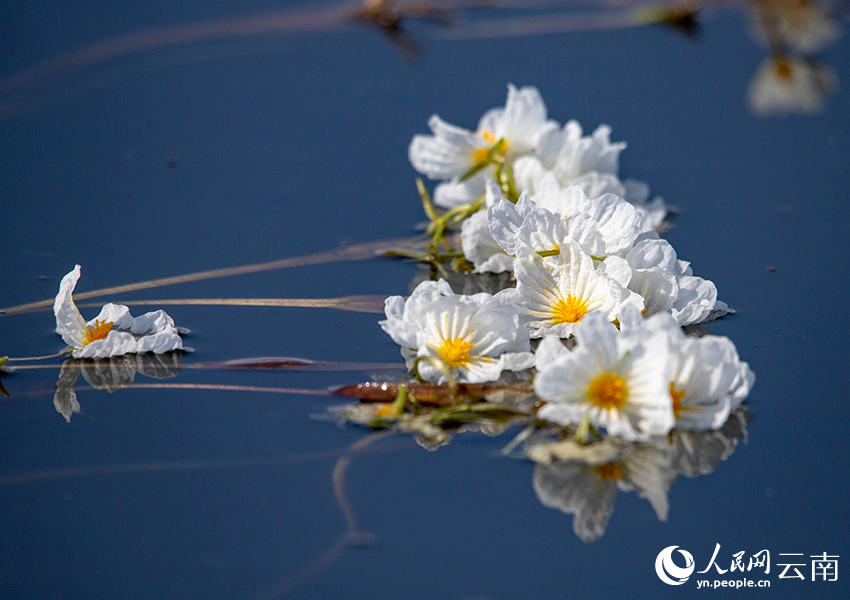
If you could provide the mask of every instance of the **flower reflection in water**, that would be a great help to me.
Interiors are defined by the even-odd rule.
[[[732,455],[740,439],[746,441],[746,425],[751,419],[750,413],[743,406],[734,411],[724,426],[716,431],[693,432],[676,430],[669,437],[655,438],[648,443],[630,444],[614,439],[608,439],[586,446],[567,440],[530,444],[527,455],[537,463],[533,478],[534,491],[542,504],[573,515],[573,528],[577,536],[585,542],[595,541],[604,534],[613,511],[617,491],[634,492],[649,501],[659,520],[666,522],[669,508],[667,494],[674,480],[680,475],[695,477],[713,472],[720,461]]]
[[[56,385],[54,397],[54,405],[57,411],[70,423],[72,415],[81,411],[74,387],[81,373],[84,379],[91,387],[109,392],[128,387],[133,383],[136,373],[155,379],[166,379],[176,377],[182,369],[182,351],[173,351],[160,354],[129,354],[117,357],[89,360],[67,359],[62,365]]]
[[[833,70],[817,58],[817,53],[835,42],[841,33],[837,19],[822,5],[812,0],[755,0],[752,5],[752,26],[753,36],[759,44],[767,48],[770,54],[753,75],[748,92],[748,102],[751,109],[758,117],[793,113],[812,114],[822,111],[829,95],[837,86],[837,78]]]

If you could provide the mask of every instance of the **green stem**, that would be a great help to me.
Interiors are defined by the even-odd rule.
[[[580,423],[574,435],[577,442],[581,444],[588,444],[589,440],[590,432],[591,428],[590,421],[590,416],[587,412],[584,417]]]
[[[392,410],[394,415],[399,416],[403,413],[406,404],[407,398],[407,385],[402,384],[399,388],[396,398],[392,405]]]
[[[441,360],[435,357],[425,355],[427,356],[420,356],[415,359],[412,370],[414,375],[420,383],[425,383],[426,381],[419,372],[419,364],[423,361],[428,363],[435,367],[443,376],[446,379],[451,395],[456,395],[457,391],[457,382],[447,365]]]
[[[469,179],[489,165],[492,164],[501,153],[501,149],[504,145],[505,141],[504,138],[500,138],[493,146],[491,146],[484,158],[479,162],[475,164],[472,168],[459,178],[459,182],[463,182]]]
[[[432,199],[421,178],[416,178],[416,186],[422,202],[424,212],[431,222],[435,220],[439,217],[438,216],[436,208],[433,203]]]

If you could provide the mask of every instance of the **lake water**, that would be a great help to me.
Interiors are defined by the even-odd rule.
[[[637,494],[620,492],[605,535],[589,544],[574,535],[571,516],[540,503],[533,463],[498,456],[517,430],[495,438],[467,431],[432,453],[401,433],[348,452],[372,432],[312,418],[344,400],[330,396],[258,391],[227,386],[320,390],[403,373],[399,349],[377,325],[379,314],[313,308],[165,305],[194,351],[166,365],[140,365],[134,384],[187,384],[185,388],[144,386],[104,391],[77,379],[78,411],[67,422],[52,403],[62,359],[25,362],[45,368],[18,370],[1,378],[9,397],[0,398],[0,592],[3,598],[566,598],[689,597],[726,592],[698,590],[696,580],[770,580],[769,598],[845,598],[850,458],[845,371],[850,355],[846,309],[850,283],[850,101],[850,43],[847,34],[817,53],[839,82],[816,114],[758,117],[747,104],[747,89],[766,52],[753,40],[747,7],[705,7],[699,36],[691,41],[671,28],[638,27],[490,39],[440,40],[441,29],[413,24],[413,34],[424,43],[420,59],[409,63],[376,29],[315,17],[316,8],[270,2],[119,5],[94,1],[67,4],[47,1],[0,7],[0,195],[3,211],[0,307],[53,299],[61,277],[79,263],[83,267],[78,293],[140,281],[301,256],[414,234],[423,219],[406,148],[433,113],[471,129],[486,109],[504,104],[506,83],[538,86],[554,120],[577,119],[588,132],[603,122],[630,145],[621,158],[621,174],[645,181],[680,213],[666,237],[737,313],[706,327],[733,340],[758,377],[746,404],[753,417],[743,442],[707,476],[675,479],[666,523]],[[104,302],[205,298],[325,298],[408,293],[419,269],[408,262],[377,258],[270,270],[95,298],[80,309],[90,319]],[[261,14],[269,10],[310,17],[291,30],[162,45],[163,31],[175,26]],[[770,572],[705,573],[678,587],[662,584],[653,568],[659,552],[672,545],[688,550],[702,571],[719,543],[716,564],[728,569],[735,553],[771,552]],[[64,348],[48,309],[0,316],[0,357],[49,355]],[[198,363],[266,356],[371,364],[350,371],[194,369]],[[127,53],[70,54],[100,41],[153,30]],[[812,555],[839,557],[836,581],[812,580]],[[805,580],[780,579],[782,554],[797,554]],[[518,18],[529,11],[519,9],[472,15],[469,19]],[[58,56],[76,58],[53,71],[42,62]],[[579,13],[617,10],[588,4]]]

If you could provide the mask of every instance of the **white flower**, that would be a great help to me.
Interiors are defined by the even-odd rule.
[[[476,273],[500,273],[513,271],[514,257],[507,254],[493,238],[490,233],[488,211],[480,211],[463,221],[461,228],[461,240],[462,248],[465,258],[474,265]],[[486,183],[485,206],[489,208],[502,198],[502,194],[497,184],[492,180],[488,179]],[[523,203],[528,202],[521,197]]]
[[[514,171],[518,186],[527,187],[540,179],[544,171],[552,171],[562,186],[566,187],[584,175],[593,172],[617,176],[619,168],[619,154],[626,146],[625,142],[610,143],[610,127],[603,125],[597,128],[591,136],[583,137],[581,125],[574,120],[569,122],[561,129],[548,131],[540,138],[537,152],[533,155],[516,160]]]
[[[587,230],[585,226],[577,223],[570,226],[570,235],[590,254],[596,256],[622,255],[633,246],[641,231],[641,216],[634,206],[614,194],[608,193],[590,197],[580,186],[569,186],[565,188],[559,188],[554,177],[546,176],[534,199],[536,205],[551,212],[557,217],[569,222],[582,216],[587,217],[586,221],[593,224],[593,230]]]
[[[478,125],[477,133],[492,144],[503,138],[506,147],[502,152],[509,161],[535,150],[542,136],[559,127],[556,122],[547,119],[547,108],[537,88],[528,86],[518,89],[509,83],[507,100],[504,108],[494,108],[483,115]]]
[[[639,344],[648,338],[657,337],[663,339],[668,347],[667,373],[668,389],[673,414],[676,420],[676,428],[692,430],[716,430],[724,425],[732,409],[737,407],[752,387],[754,377],[748,365],[740,360],[734,345],[727,337],[709,335],[698,338],[685,335],[678,323],[672,315],[665,313],[642,319],[636,312],[625,310],[621,316],[621,334],[628,343]]]
[[[717,300],[717,290],[714,282],[693,275],[689,262],[678,260],[676,270],[678,294],[671,310],[674,317],[681,326],[699,323],[719,317],[732,311],[723,303]]]
[[[676,271],[679,266],[675,251],[666,240],[658,239],[645,239],[638,242],[628,253],[625,259],[633,271],[628,285],[629,289],[641,295],[645,300],[645,316],[670,311],[678,298],[679,292]]]
[[[587,418],[594,427],[607,429],[608,434],[632,441],[667,434],[673,426],[674,418],[669,392],[667,373],[669,348],[665,338],[657,335],[636,339],[620,335],[603,313],[590,313],[576,327],[577,348],[568,354],[559,356],[547,365],[542,365],[534,383],[535,393],[548,403],[537,412],[539,417],[556,423],[577,425]]]
[[[631,270],[631,276],[627,283],[628,288],[643,297],[645,304],[645,317],[669,311],[681,326],[700,323],[717,318],[731,312],[727,305],[717,300],[717,289],[713,282],[693,275],[690,263],[678,259],[675,251],[669,243],[653,232],[643,234],[637,243],[626,254],[625,259]]]
[[[142,353],[147,352],[162,353],[183,348],[182,341],[172,319],[162,310],[147,313],[135,318],[131,316],[127,307],[110,303],[105,305],[95,319],[86,323],[72,300],[72,293],[80,276],[80,265],[76,267],[62,279],[54,304],[54,312],[57,324],[56,331],[71,348],[73,358],[103,358],[131,353]]]
[[[416,357],[430,357],[441,362],[458,382],[481,383],[498,379],[503,370],[523,370],[532,367],[534,358],[530,352],[528,334],[520,324],[517,309],[505,300],[504,294],[493,295],[481,293],[468,296],[454,294],[445,279],[437,282],[427,281],[418,285],[406,302],[400,295],[387,298],[385,305],[387,320],[379,322],[381,326],[402,348],[402,352],[411,367]],[[418,366],[420,375],[430,381],[445,382],[445,377],[438,368],[426,361],[421,361]]]
[[[549,334],[567,338],[573,333],[578,323],[588,314],[597,311],[603,314],[605,319],[612,321],[616,319],[621,308],[626,304],[632,304],[639,310],[643,308],[642,298],[626,289],[622,280],[622,272],[628,273],[628,267],[623,259],[616,257],[609,257],[596,269],[592,258],[573,241],[569,241],[561,247],[559,256],[545,259],[525,247],[520,247],[515,267],[517,286],[514,291],[505,291],[523,311],[523,320],[528,323],[533,338]]]
[[[434,114],[428,121],[433,135],[416,135],[411,142],[408,153],[410,162],[416,170],[432,179],[446,182],[438,186],[434,194],[434,201],[439,206],[450,208],[473,200],[484,193],[484,183],[487,177],[484,171],[461,183],[459,178],[485,161],[489,152],[493,150],[505,161],[511,162],[517,157],[534,150],[541,136],[557,127],[556,123],[547,119],[546,107],[537,89],[532,87],[524,87],[518,90],[509,84],[507,101],[504,107],[489,110],[480,119],[477,131],[473,132],[447,123]]]
[[[785,56],[778,56],[769,59],[761,65],[751,81],[748,96],[748,101],[751,109],[758,116],[780,115],[789,113],[812,114],[819,112],[824,108],[826,97],[836,86],[836,77],[828,67],[809,60]]]
[[[814,54],[836,41],[840,36],[841,32],[836,19],[816,0],[763,0],[754,4],[753,17],[753,33],[757,40],[770,49],[782,45],[806,54]]]
[[[657,197],[649,201],[649,188],[645,183],[630,179],[625,181],[619,180],[619,155],[626,146],[624,142],[610,143],[610,127],[602,125],[589,137],[583,137],[581,127],[576,121],[570,121],[560,130],[548,132],[539,139],[537,153],[519,158],[514,163],[514,176],[518,188],[528,190],[535,202],[557,212],[538,197],[539,192],[548,185],[547,178],[554,177],[559,190],[574,185],[579,186],[589,198],[594,199],[609,193],[624,199],[633,205],[641,216],[643,230],[648,231],[660,228],[667,213],[667,209],[662,199]]]

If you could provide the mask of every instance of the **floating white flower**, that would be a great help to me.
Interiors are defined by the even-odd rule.
[[[462,249],[465,257],[474,267],[475,273],[495,273],[512,272],[515,257],[506,253],[503,249],[493,238],[490,232],[488,210],[483,210],[475,213],[463,222],[461,228],[461,239]],[[496,204],[502,197],[501,191],[496,183],[488,178],[486,184],[485,205],[488,209]],[[521,197],[520,201],[528,202]],[[529,210],[533,209],[529,205]]]
[[[614,194],[607,193],[596,196],[588,196],[580,186],[560,187],[551,174],[544,178],[533,199],[536,206],[549,212],[567,225],[568,233],[585,251],[594,256],[623,255],[635,242],[641,232],[641,215],[632,205]]]
[[[576,329],[577,348],[568,354],[562,354],[546,365],[538,365],[539,372],[534,381],[534,389],[538,396],[548,402],[538,413],[539,417],[556,423],[577,425],[586,419],[594,427],[605,428],[608,434],[632,441],[667,434],[674,424],[667,374],[669,349],[666,339],[661,335],[648,336],[639,340],[621,335],[603,313],[591,313],[584,318]]]
[[[523,187],[533,186],[548,171],[554,173],[561,185],[566,187],[588,173],[608,174],[616,176],[619,169],[619,155],[626,146],[624,142],[611,143],[610,138],[611,129],[606,125],[599,126],[591,136],[584,136],[580,124],[572,119],[561,129],[548,131],[540,138],[537,151],[533,156],[528,156],[517,160],[515,166],[515,176],[519,185]]]
[[[785,47],[806,54],[815,54],[834,42],[840,37],[841,31],[836,18],[817,0],[761,0],[753,5],[753,33],[756,39],[772,51],[778,47]]]
[[[534,357],[529,351],[529,339],[526,330],[521,326],[517,309],[506,300],[503,294],[493,295],[482,293],[467,296],[454,294],[445,279],[437,282],[428,281],[420,283],[406,301],[399,295],[386,299],[385,310],[387,320],[379,322],[381,326],[401,347],[410,368],[419,357],[428,357],[440,362],[458,382],[480,383],[497,380],[504,370],[525,370],[533,365]],[[440,369],[427,360],[418,362],[418,370],[423,379],[445,383],[446,379]]]
[[[645,183],[629,179],[622,182],[619,177],[619,155],[626,146],[624,142],[611,143],[610,138],[610,128],[602,124],[590,137],[582,137],[582,127],[575,121],[570,121],[560,130],[547,132],[540,140],[535,154],[517,159],[514,164],[514,176],[518,189],[527,189],[538,204],[545,203],[538,198],[539,192],[548,185],[546,181],[548,177],[554,177],[558,187],[563,189],[573,185],[580,187],[589,198],[594,199],[606,194],[613,194],[631,203],[642,217],[643,230],[648,231],[660,228],[667,213],[667,209],[662,199],[657,197],[649,202],[649,188]]]
[[[748,393],[755,379],[748,365],[740,360],[733,343],[726,337],[709,335],[698,338],[685,335],[674,317],[667,312],[644,319],[632,311],[624,311],[621,320],[621,335],[636,345],[651,337],[658,337],[666,341],[668,346],[667,377],[671,406],[676,422],[675,428],[693,430],[714,430],[723,426],[732,411]]]
[[[155,352],[160,353],[182,349],[182,341],[171,317],[161,310],[150,312],[135,318],[130,315],[128,307],[110,303],[105,305],[95,319],[86,323],[73,301],[72,293],[80,276],[80,265],[76,267],[62,279],[54,304],[54,312],[57,324],[56,331],[68,345],[74,358],[103,358],[131,353]]]
[[[671,310],[674,317],[681,326],[700,323],[718,318],[733,311],[722,301],[717,300],[717,289],[713,282],[694,275],[689,262],[678,260],[675,272],[677,279],[678,293]]]
[[[537,89],[532,87],[516,88],[509,84],[507,101],[504,107],[489,110],[481,117],[476,133],[447,123],[434,114],[428,123],[433,135],[418,135],[413,138],[408,153],[410,162],[416,170],[432,179],[447,182],[437,186],[433,199],[438,206],[450,208],[473,200],[484,193],[486,175],[484,171],[463,182],[459,181],[462,176],[488,160],[488,154],[495,153],[502,160],[509,162],[534,150],[541,136],[557,127],[557,123],[548,120],[545,105]]]
[[[506,291],[523,312],[523,320],[528,324],[533,338],[543,337],[546,333],[568,338],[574,332],[577,325],[587,314],[598,311],[609,321],[615,320],[623,305],[632,304],[639,310],[644,307],[641,297],[625,288],[629,270],[628,265],[620,257],[609,257],[598,268],[594,268],[594,260],[573,241],[569,241],[560,247],[558,257],[542,258],[535,252],[525,247],[520,247],[515,265],[516,289]]]
[[[658,313],[670,311],[676,302],[679,292],[677,272],[679,265],[675,251],[666,240],[658,239],[645,239],[638,242],[634,247],[630,249],[625,258],[632,271],[631,278],[628,284],[629,289],[639,294],[644,298],[645,306],[644,314],[648,316]]]
[[[759,116],[781,115],[790,113],[813,114],[823,110],[827,95],[832,92],[836,85],[836,77],[830,68],[812,60],[786,56],[778,56],[767,59],[752,78],[748,94],[748,103],[753,112]]]

